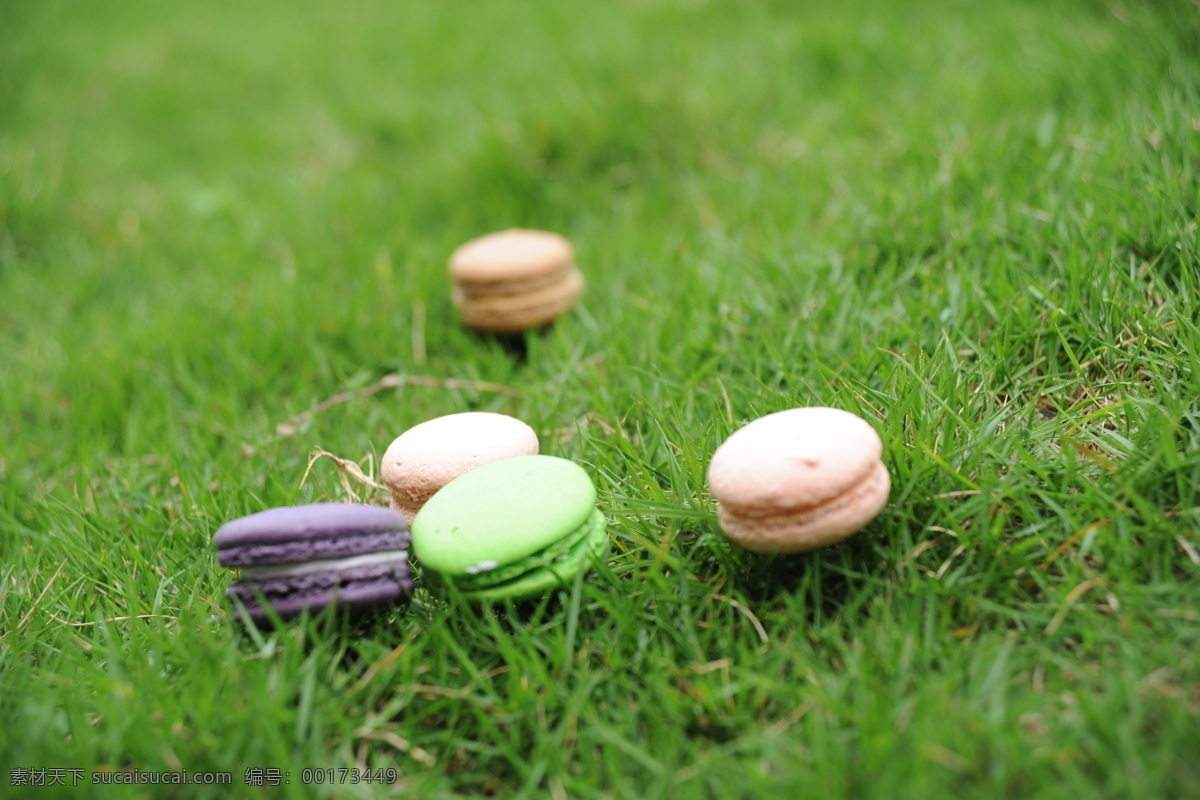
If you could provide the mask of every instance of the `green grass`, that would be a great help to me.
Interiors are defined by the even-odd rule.
[[[253,795],[246,768],[281,768],[291,777],[270,796],[1082,798],[1200,797],[1200,179],[1200,10],[1186,0],[751,2],[465,2],[77,3],[19,0],[0,7],[0,795],[163,796],[153,787],[12,788],[12,769],[232,770],[235,790],[177,789],[173,797]],[[431,417],[471,409],[505,411],[533,424],[546,452],[580,460],[595,478],[614,542],[613,558],[584,581],[531,607],[479,610],[434,599],[361,626],[326,616],[257,636],[233,626],[210,536],[225,520],[273,505],[348,497],[330,460],[304,471],[315,448],[369,465],[401,430]],[[714,447],[750,418],[797,405],[834,405],[863,415],[880,431],[895,488],[880,518],[841,548],[773,561],[737,550],[720,535],[704,474]],[[589,286],[580,309],[518,352],[462,330],[449,302],[446,256],[461,241],[510,224],[556,230],[573,240]],[[396,767],[397,786],[301,786],[302,768]],[[433,378],[357,397],[278,435],[276,426],[338,392],[363,390],[391,372]]]

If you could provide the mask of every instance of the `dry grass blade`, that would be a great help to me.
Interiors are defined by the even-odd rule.
[[[1103,578],[1095,577],[1084,581],[1074,588],[1067,596],[1061,607],[1047,626],[1046,633],[1051,635],[1059,628],[1076,601],[1093,588],[1103,583]]]
[[[1049,566],[1069,549],[1076,544],[1092,531],[1097,529],[1110,522],[1112,518],[1106,518],[1097,521],[1086,526],[1078,531],[1057,547],[1051,555],[1045,560],[1041,566],[1042,571],[1046,570]]]
[[[340,457],[323,449],[318,448],[311,453],[308,464],[299,484],[302,488],[307,480],[315,463],[323,458],[328,458],[334,462],[338,470],[339,481],[346,495],[355,503],[360,502],[360,498],[351,481],[367,486],[377,490],[387,491],[387,487],[377,482],[354,461]]]
[[[55,572],[47,582],[41,593],[15,627],[12,632],[19,632],[28,622],[30,618],[65,566],[66,562],[61,562]],[[0,641],[7,637],[7,633],[0,638]]]
[[[516,397],[521,397],[522,393],[511,387],[494,382],[452,378],[441,379],[428,376],[394,373],[385,376],[369,386],[359,389],[339,392],[306,410],[277,425],[275,431],[278,436],[283,437],[294,435],[306,421],[338,405],[371,396],[387,389],[410,385],[457,390],[470,390]]]
[[[727,603],[746,617],[751,623],[755,629],[759,638],[763,644],[768,643],[769,639],[764,627],[757,617],[743,604],[738,601],[721,594],[714,594],[713,598]]]
[[[1181,535],[1176,535],[1175,539],[1191,561],[1196,565],[1200,565],[1200,553],[1195,546]]]
[[[131,620],[152,619],[163,619],[171,621],[179,621],[178,617],[160,614],[144,614],[140,615],[129,615],[113,617],[89,622],[72,622],[61,620],[56,617],[54,619],[65,625],[76,627],[87,627],[101,624],[119,622]]]
[[[378,673],[395,662],[398,658],[410,645],[410,641],[405,641],[387,653],[382,657],[370,665],[363,675],[353,686],[351,691],[356,692],[368,686]],[[421,629],[417,628],[412,635],[416,635]]]
[[[414,746],[405,738],[393,732],[384,730],[373,730],[360,733],[361,738],[382,741],[390,745],[397,750],[408,754],[415,760],[426,766],[431,767],[436,764],[436,759],[426,751],[419,747]]]

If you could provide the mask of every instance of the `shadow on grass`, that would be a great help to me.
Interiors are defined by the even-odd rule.
[[[851,597],[856,596],[876,580],[872,575],[877,571],[881,558],[876,542],[871,541],[869,529],[834,546],[810,552],[787,555],[764,555],[747,552],[720,537],[714,537],[706,543],[715,560],[709,560],[710,579],[725,578],[725,592],[736,592],[755,605],[768,605],[784,598],[801,594],[807,595],[814,614],[835,615],[842,613]]]
[[[529,363],[531,343],[548,337],[554,329],[558,320],[553,320],[542,325],[522,331],[508,332],[489,332],[470,330],[470,335],[473,340],[481,345],[495,343],[517,367],[524,367]]]
[[[471,331],[471,335],[473,339],[481,343],[495,342],[501,349],[518,367],[524,366],[528,363],[529,347],[527,336],[536,334],[536,331],[529,334],[523,332],[498,334]]]
[[[271,610],[265,620],[255,621],[232,614],[231,621],[237,640],[248,641],[262,653],[288,642],[299,645],[304,653],[325,649],[340,651],[344,667],[361,660],[356,650],[348,645],[358,640],[369,639],[386,645],[394,639],[396,644],[407,638],[413,626],[404,620],[415,615],[411,601],[365,608],[351,608],[343,606],[329,605],[314,613],[306,610],[294,618],[282,619]],[[269,642],[273,639],[279,644],[273,645]]]

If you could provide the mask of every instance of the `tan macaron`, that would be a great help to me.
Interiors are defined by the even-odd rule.
[[[881,460],[882,444],[877,432],[863,419],[840,409],[815,407],[785,410],[754,420],[731,435],[715,452],[709,467],[709,485],[718,502],[718,523],[728,537],[749,550],[762,553],[797,553],[828,546],[844,539],[865,526],[885,506],[890,490],[889,473]]]
[[[515,332],[547,325],[573,306],[583,290],[583,277],[574,264],[574,251],[566,239],[555,233],[515,228],[485,235],[465,243],[455,250],[450,259],[450,271],[454,284],[452,299],[467,326],[478,331],[500,333]]]
[[[395,439],[384,454],[381,465],[381,475],[391,494],[391,507],[405,516],[410,524],[420,509],[435,493],[452,480],[484,464],[516,456],[539,454],[537,434],[525,423],[508,415],[486,412],[465,412],[436,418],[414,426]]]

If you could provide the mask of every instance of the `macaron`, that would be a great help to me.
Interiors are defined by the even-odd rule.
[[[414,589],[407,558],[411,540],[405,517],[387,508],[353,504],[324,503],[273,508],[231,521],[217,531],[214,540],[220,565],[238,569],[238,578],[226,590],[238,618],[244,621],[246,617],[260,625],[269,624],[268,605],[282,619],[291,619],[306,611],[314,613],[331,604],[359,612],[381,606],[406,602]]]
[[[514,228],[485,235],[461,245],[451,256],[449,266],[453,281],[452,300],[467,326],[481,332],[512,333],[547,325],[572,307],[582,292],[584,281],[574,262],[574,252],[569,242],[557,233]]]
[[[381,476],[391,493],[391,507],[405,516],[410,523],[425,503],[445,485],[462,475],[487,463],[517,456],[538,454],[539,445],[536,433],[525,423],[508,415],[486,412],[466,412],[439,417],[414,426],[395,439],[387,449],[382,459]]]
[[[709,469],[709,486],[718,503],[718,524],[730,539],[753,552],[785,554],[808,551],[834,544],[863,528],[885,506],[891,486],[888,471],[881,459],[882,442],[868,422],[844,410],[822,407],[788,409],[756,419],[732,434],[714,453]]]
[[[425,576],[434,577],[433,585],[453,584],[463,595],[475,600],[488,601],[528,599],[564,586],[609,551],[605,517],[596,507],[596,490],[586,471],[572,460],[531,454],[486,464],[449,483],[424,506],[412,524],[414,554]]]

